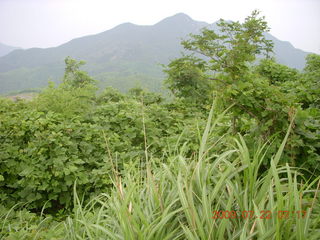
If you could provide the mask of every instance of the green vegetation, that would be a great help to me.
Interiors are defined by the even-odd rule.
[[[219,31],[206,29],[182,42],[189,54],[172,61],[165,69],[167,76],[166,85],[173,95],[170,99],[138,87],[130,89],[126,95],[110,87],[97,94],[96,81],[79,68],[85,63],[67,57],[64,77],[61,84],[56,86],[52,83],[31,101],[0,99],[0,238],[5,240],[20,239],[220,239],[320,239],[320,154],[319,150],[320,114],[319,104],[320,56],[312,54],[307,57],[307,66],[300,72],[278,63],[268,56],[273,44],[263,34],[269,27],[256,10],[243,23],[219,21]],[[265,53],[266,57],[258,65],[254,65],[257,55]]]

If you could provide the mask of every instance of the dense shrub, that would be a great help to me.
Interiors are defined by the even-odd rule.
[[[74,104],[72,110],[68,109],[69,101],[60,101],[59,106],[56,102],[59,97],[66,97],[66,90],[59,88],[51,91],[47,90],[32,102],[12,102],[1,100],[2,110],[0,114],[0,144],[1,200],[9,206],[19,202],[29,202],[28,207],[34,209],[41,209],[46,203],[46,207],[64,208],[70,206],[72,197],[71,191],[73,184],[77,179],[78,191],[86,196],[108,191],[108,187],[111,182],[110,176],[112,175],[115,167],[120,173],[124,165],[130,162],[136,162],[143,166],[145,161],[145,147],[156,158],[162,157],[179,138],[184,141],[192,136],[197,137],[197,122],[187,118],[182,114],[173,110],[169,110],[163,105],[150,103],[146,106],[138,99],[121,96],[116,102],[99,100],[99,104],[92,105],[92,103]],[[189,151],[196,148],[197,141],[188,141]],[[72,95],[67,98],[74,103],[79,96]],[[90,111],[84,111],[83,106],[91,105]],[[204,126],[204,121],[199,120],[198,124]],[[184,128],[185,132],[181,135]]]
[[[0,184],[2,192],[1,200],[11,203],[22,201],[30,202],[29,208],[40,208],[45,204],[48,199],[52,201],[47,203],[48,208],[54,203],[58,206],[65,206],[69,205],[71,200],[70,189],[73,185],[75,180],[78,180],[81,191],[93,192],[106,186],[110,181],[107,174],[111,168],[111,164],[106,161],[105,156],[105,149],[99,129],[96,125],[83,122],[76,118],[70,119],[65,119],[63,115],[51,112],[45,113],[34,111],[27,110],[23,111],[10,113],[1,116],[0,125],[1,132],[0,139],[0,167],[2,175],[4,179]],[[90,143],[94,141],[98,141],[95,143]]]

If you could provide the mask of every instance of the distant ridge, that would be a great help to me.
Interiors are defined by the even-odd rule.
[[[4,56],[8,54],[14,50],[16,49],[20,49],[17,47],[10,46],[0,43],[0,57]]]
[[[148,26],[141,26],[130,23],[124,23],[104,32],[97,34],[74,39],[57,47],[44,49],[36,48],[24,50],[16,50],[4,56],[0,57],[0,93],[16,92],[27,89],[45,87],[49,80],[56,82],[60,82],[64,71],[64,59],[68,56],[81,60],[85,60],[87,63],[83,70],[88,71],[91,76],[101,81],[101,86],[112,86],[121,90],[125,91],[137,85],[145,87],[151,90],[160,91],[164,77],[160,64],[167,64],[171,60],[181,55],[182,48],[180,45],[181,40],[186,37],[191,33],[197,33],[202,27],[214,27],[216,25],[203,22],[196,21],[184,13],[179,13],[164,19],[154,25]],[[274,40],[276,57],[279,62],[295,68],[302,69],[305,62],[305,57],[308,53],[293,47],[289,42],[281,41],[267,33],[268,38]]]

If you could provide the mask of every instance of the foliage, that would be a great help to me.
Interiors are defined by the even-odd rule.
[[[287,149],[288,155],[293,163],[297,166],[300,166],[306,169],[311,175],[316,176],[320,175],[320,153],[319,136],[320,126],[319,122],[320,116],[320,84],[320,68],[318,63],[320,58],[320,56],[315,54],[309,54],[306,59],[306,66],[305,70],[294,77],[281,82],[280,86],[282,91],[298,105],[299,105],[295,122],[294,134],[289,140],[290,147]],[[286,68],[286,73],[290,72],[290,69]]]
[[[197,155],[190,159],[184,153],[182,149],[166,163],[158,167],[151,161],[142,181],[139,177],[141,173],[128,166],[125,176],[116,182],[111,195],[103,195],[89,206],[84,207],[79,203],[77,207],[76,218],[80,217],[81,221],[73,220],[68,226],[69,238],[73,238],[75,232],[80,230],[82,238],[141,239],[245,239],[249,238],[266,239],[270,238],[285,239],[291,238],[296,239],[317,239],[319,235],[319,219],[317,203],[308,193],[308,189],[314,185],[299,185],[297,181],[298,172],[288,166],[282,168],[277,166],[284,148],[287,135],[273,158],[269,160],[272,167],[263,175],[259,177],[259,167],[265,156],[266,145],[259,148],[251,155],[247,146],[241,137],[235,141],[236,146],[220,154],[212,155],[207,152],[212,146],[208,143],[215,134],[214,130],[218,123],[218,119],[211,121],[210,117],[201,141]],[[215,211],[235,211],[239,217],[234,219],[220,217],[213,219]],[[253,217],[241,217],[241,213],[250,211],[254,212]],[[292,215],[281,219],[279,213],[287,211]],[[264,212],[270,212],[270,219],[260,218]],[[94,209],[98,207],[93,215],[85,209]],[[306,217],[298,216],[303,211],[307,212]],[[300,200],[295,196],[301,196]]]
[[[0,167],[2,175],[5,180],[0,183],[1,191],[1,198],[2,202],[6,202],[9,206],[20,201],[25,201],[29,202],[28,207],[39,209],[47,202],[46,207],[52,207],[59,208],[69,206],[72,198],[70,191],[75,180],[78,179],[81,192],[94,193],[97,189],[101,189],[111,182],[106,174],[110,169],[111,165],[106,163],[103,142],[98,126],[79,121],[79,118],[67,119],[63,115],[53,112],[43,113],[26,109],[18,112],[14,112],[10,114],[1,115],[0,125],[1,131],[0,140],[1,146]],[[100,144],[89,144],[93,140],[98,140]]]
[[[316,54],[309,54],[306,58],[306,64],[305,69],[304,67],[305,72],[309,73],[313,72],[319,74],[320,70],[320,55]]]
[[[124,95],[122,94],[117,90],[111,87],[107,87],[97,96],[96,100],[97,104],[101,104],[109,102],[119,102],[119,101],[124,99]]]
[[[276,60],[264,59],[262,60],[261,60],[259,66],[258,64],[257,70],[261,76],[263,76],[269,79],[271,84],[277,84],[282,83],[286,81],[296,81],[299,76],[298,75],[298,71],[295,69],[290,68],[284,65],[279,64],[274,61]]]
[[[295,144],[296,150],[291,153],[295,155],[294,157],[297,166],[301,166],[305,169],[310,173],[314,176],[319,176],[320,172],[320,109],[314,108],[307,108],[309,109],[299,111],[296,118],[296,127],[294,132],[295,134],[292,138],[292,144]]]
[[[256,59],[257,54],[265,54],[268,58],[268,54],[272,49],[272,43],[265,38],[264,32],[269,30],[263,17],[259,17],[259,11],[254,11],[243,23],[235,22],[229,22],[222,20],[217,24],[218,31],[203,29],[201,33],[197,35],[192,34],[190,39],[182,41],[184,48],[193,54],[173,60],[166,69],[167,77],[166,83],[168,87],[176,97],[188,99],[186,104],[197,103],[200,111],[214,97],[219,99],[220,110],[232,105],[230,117],[232,124],[232,130],[234,134],[241,133],[250,144],[261,141],[272,139],[275,148],[279,147],[289,123],[298,112],[295,128],[293,130],[294,134],[290,137],[281,164],[289,162],[295,166],[304,167],[308,169],[318,165],[319,159],[319,148],[316,143],[319,129],[317,122],[319,105],[319,85],[318,56],[314,54],[308,56],[305,70],[302,74],[296,70],[280,64],[270,59],[262,59],[256,67],[251,65]],[[316,177],[320,169],[316,167],[313,172]],[[268,162],[263,163],[266,169],[270,167]],[[314,109],[306,109],[310,107]]]
[[[205,73],[206,68],[205,61],[191,56],[186,56],[172,61],[164,71],[168,75],[165,83],[171,91],[176,97],[182,97],[190,100],[188,102],[194,102],[203,103],[207,101],[212,93],[212,87],[207,80]]]
[[[156,158],[160,158],[169,146],[179,138],[183,140],[197,135],[197,123],[172,109],[168,110],[165,105],[160,104],[161,98],[156,94],[134,90],[130,95],[126,96],[109,89],[96,98],[90,85],[74,88],[67,87],[63,84],[55,88],[51,86],[31,102],[1,100],[0,125],[0,174],[1,201],[10,207],[18,202],[28,202],[27,208],[37,211],[43,207],[51,209],[57,209],[62,208],[69,209],[72,204],[72,195],[70,191],[75,180],[78,182],[78,191],[87,198],[103,191],[108,191],[111,181],[110,177],[112,165],[116,165],[120,171],[128,161],[140,162],[141,166],[145,166],[145,154],[144,149],[147,143],[150,153]],[[196,142],[189,141],[190,151],[196,147]],[[144,141],[144,134],[148,134],[148,142]],[[183,134],[181,133],[184,126],[188,126]],[[111,162],[111,156],[115,158],[117,162]]]
[[[267,54],[272,51],[272,41],[266,39],[264,33],[269,30],[267,23],[264,19],[264,17],[259,17],[259,11],[254,10],[252,14],[245,19],[244,23],[234,22],[228,22],[222,19],[217,24],[219,32],[218,33],[213,30],[211,30],[204,28],[200,35],[191,35],[192,39],[183,41],[182,44],[185,49],[201,54],[209,59],[207,68],[216,72],[222,72],[230,76],[233,82],[241,78],[242,74],[246,72],[249,66],[248,64],[253,62],[258,54]]]
[[[169,88],[178,97],[188,97],[195,101],[202,98],[208,101],[214,92],[220,99],[222,108],[226,108],[233,103],[233,132],[235,133],[240,130],[244,134],[255,129],[254,135],[258,135],[263,136],[264,140],[281,130],[282,131],[288,127],[288,113],[293,105],[291,99],[284,94],[279,87],[273,85],[265,78],[251,69],[250,64],[254,62],[258,54],[267,54],[272,51],[272,43],[265,38],[264,32],[269,30],[268,26],[263,17],[259,17],[259,11],[253,11],[251,15],[245,19],[244,23],[234,22],[229,22],[222,20],[216,25],[220,28],[216,31],[204,28],[200,35],[191,35],[191,39],[181,42],[185,49],[201,56],[201,59],[197,57],[193,56],[182,57],[171,62],[166,71],[168,75],[167,83]],[[269,66],[271,62],[262,62]],[[206,102],[202,99],[201,103]],[[264,68],[262,64],[260,68]],[[245,124],[246,121],[249,125]]]
[[[24,239],[28,240],[35,239],[63,239],[64,234],[65,232],[61,222],[60,223],[56,221],[50,216],[46,217],[42,215],[39,216],[38,214],[29,212],[27,209],[23,208],[25,206],[16,206],[10,209],[5,208],[3,205],[0,205],[0,217],[1,221],[0,228],[0,239],[13,240]]]
[[[80,71],[79,67],[85,64],[85,62],[83,61],[75,61],[77,60],[70,58],[72,57],[67,57],[65,60],[65,66],[66,64],[65,71],[63,81],[64,84],[68,86],[76,88],[80,88],[93,83],[95,82],[86,72],[82,71]]]
[[[83,114],[89,111],[94,106],[95,94],[96,88],[90,85],[80,88],[71,88],[67,87],[63,84],[59,85],[58,87],[54,87],[52,82],[46,89],[36,96],[33,102],[34,102],[33,108],[40,112],[44,112],[46,113],[51,111],[53,112],[62,114],[63,116],[70,117],[76,115]]]
[[[185,152],[185,146],[180,147],[176,153],[171,153],[161,160],[162,164],[158,165],[158,160],[151,156],[147,163],[146,167],[137,167],[135,162],[127,163],[120,176],[114,170],[113,179],[113,186],[110,193],[102,193],[87,204],[83,204],[76,192],[79,184],[74,185],[74,212],[59,224],[54,222],[50,218],[38,217],[25,211],[12,211],[3,215],[2,235],[10,239],[19,236],[34,238],[42,236],[46,238],[83,239],[250,239],[254,238],[261,239],[306,239],[317,240],[320,236],[319,202],[317,195],[320,185],[315,189],[320,177],[309,183],[298,183],[297,177],[300,173],[288,165],[284,167],[278,165],[290,132],[290,128],[278,149],[269,160],[271,167],[265,174],[259,176],[259,169],[266,156],[266,152],[269,146],[265,144],[251,152],[242,136],[233,139],[233,144],[221,152],[217,152],[214,147],[223,143],[223,137],[218,142],[215,138],[220,121],[224,119],[223,114],[214,114],[212,108],[206,127],[203,132],[197,152],[191,156]],[[227,213],[234,212],[237,217],[230,217]]]
[[[35,106],[38,111],[47,113],[51,111],[53,112],[62,114],[64,116],[69,117],[77,114],[81,114],[90,110],[93,106],[95,100],[96,94],[97,89],[95,85],[96,82],[85,72],[78,69],[85,63],[82,61],[77,61],[68,57],[65,60],[66,64],[66,68],[62,84],[57,87],[55,87],[53,82],[50,82],[48,87],[38,94],[34,102]]]
[[[302,77],[300,82],[298,82],[297,86],[298,88],[299,85],[303,87],[298,92],[300,96],[300,100],[304,103],[304,107],[314,107],[319,109],[320,107],[320,55],[315,54],[311,54],[307,56],[306,60],[306,64],[305,71]]]
[[[135,87],[137,88],[132,88],[128,91],[128,95],[139,101],[140,101],[145,105],[156,104],[160,104],[162,101],[163,103],[163,98],[160,94],[156,93],[149,92],[148,90],[143,89],[139,87]]]

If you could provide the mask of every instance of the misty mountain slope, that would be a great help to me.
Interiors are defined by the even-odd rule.
[[[0,43],[0,57],[4,56],[8,54],[14,50],[19,48],[10,46]]]
[[[267,39],[271,40],[275,43],[274,46],[274,50],[275,56],[278,62],[287,66],[301,70],[304,68],[305,64],[305,57],[311,52],[306,52],[296,48],[289,42],[287,41],[282,41],[276,38],[270,34],[267,34]]]
[[[23,90],[29,88],[36,88],[43,87],[47,85],[48,80],[59,82],[63,76],[64,68],[64,61],[65,57],[70,56],[79,60],[84,60],[88,63],[83,68],[91,75],[95,78],[101,81],[102,86],[110,85],[119,89],[125,91],[134,86],[139,85],[154,90],[159,91],[161,87],[164,76],[160,64],[167,64],[171,60],[180,56],[182,49],[180,43],[182,39],[187,37],[191,33],[197,33],[201,28],[205,27],[214,26],[207,23],[195,21],[185,14],[181,13],[165,19],[152,26],[141,26],[130,23],[124,23],[110,30],[97,34],[75,39],[57,47],[44,49],[36,48],[25,50],[16,50],[7,55],[0,58],[0,93],[5,93]],[[307,53],[294,48],[290,43],[280,41],[270,35],[267,36],[275,41],[275,48],[277,57],[280,62],[292,67],[302,68],[304,64],[304,58]]]

